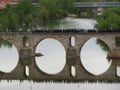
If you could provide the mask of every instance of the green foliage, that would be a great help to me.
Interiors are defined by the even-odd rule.
[[[49,18],[49,12],[43,5],[41,8],[42,19],[44,20],[48,20]]]
[[[0,20],[1,28],[2,30],[1,31],[9,29],[9,30],[13,30],[13,31],[18,29],[19,23],[19,17],[17,13],[13,11],[15,10],[9,5],[7,5],[6,8],[4,8],[2,12],[0,12],[1,13]]]
[[[15,9],[17,10],[24,11],[22,12],[26,15],[33,12],[35,8],[34,7],[32,4],[32,3],[29,2],[29,0],[23,0],[18,4],[17,5]]]
[[[43,14],[43,18],[48,19],[49,18],[50,19],[54,19],[59,18],[65,16],[66,16],[67,12],[72,12],[74,8],[73,9],[73,4],[74,0],[41,0],[39,1],[41,5],[41,11]]]
[[[43,8],[44,6],[44,10],[45,8],[47,12],[48,10],[50,17],[54,16],[52,17],[56,16],[57,11],[58,7],[57,4],[57,0],[41,0],[40,3]]]
[[[103,10],[102,14],[96,17],[96,19],[98,23],[96,25],[97,28],[100,29],[119,29],[120,27],[120,18],[119,20],[120,16],[120,7],[114,7],[116,8],[107,9]]]
[[[0,49],[2,46],[10,48],[12,47],[12,44],[9,42],[5,40],[0,40]]]
[[[8,29],[9,22],[8,17],[9,16],[5,15],[1,17],[0,18],[0,31],[4,31],[4,30]]]
[[[16,7],[12,7],[9,5],[6,6],[0,13],[0,31],[19,31],[19,28],[24,28],[22,29],[26,30],[30,28],[31,30],[35,27],[38,25],[35,25],[39,23],[37,22],[41,20],[41,15],[39,14],[41,14],[39,10],[38,10],[39,8],[33,6],[31,2],[28,1],[30,0],[23,0],[19,3],[18,3]]]
[[[19,15],[18,17],[17,13],[13,12],[15,11],[9,10],[7,14],[8,16],[8,27],[7,28],[12,31],[17,31],[19,26]]]
[[[103,41],[101,39],[97,39],[97,40],[96,44],[100,45],[101,49],[107,52],[111,50],[110,49],[108,45]]]
[[[74,7],[73,6],[73,2],[74,4],[75,0],[58,0],[58,5],[61,9],[66,10],[68,10],[70,13],[72,11]]]
[[[85,1],[83,0],[21,0],[20,3],[17,4],[16,7],[12,7],[8,4],[1,12],[0,10],[0,31],[19,31],[20,29],[25,31],[29,29],[31,30],[35,28],[42,22],[46,22],[51,19],[51,20],[56,19],[62,18],[67,16],[69,12],[70,13],[72,13],[81,14],[79,13],[83,11],[83,9],[76,9],[73,7],[73,3],[76,1]],[[119,15],[115,14],[113,14],[106,19],[113,23],[110,24],[111,27],[116,28],[116,27],[119,28],[119,25],[113,22],[118,22],[120,21],[114,18],[113,17],[113,16],[119,18]],[[101,28],[106,26],[109,27],[109,23],[108,26],[107,23],[105,20],[111,12],[111,11],[109,12],[103,11],[107,14],[103,14],[104,19],[97,20],[100,22],[104,22],[100,25],[95,25],[100,28]],[[40,7],[36,7],[30,2],[36,2],[40,3]],[[114,12],[120,14],[120,9],[115,9]],[[88,11],[88,16],[92,17],[93,15],[93,13],[89,12]],[[90,1],[99,1],[97,0],[87,0]],[[98,18],[102,17],[103,16],[99,16]],[[105,26],[104,24],[105,22]]]
[[[87,11],[87,18],[91,18],[94,17],[95,13],[94,15],[94,12],[90,11]]]
[[[0,31],[19,31],[20,27],[21,28],[25,31],[29,29],[31,29],[31,30],[37,27],[39,23],[44,21],[45,22],[51,19],[54,20],[52,19],[57,19],[62,17],[66,17],[68,13],[73,13],[71,12],[75,11],[73,7],[73,4],[74,0],[34,0],[36,1],[32,0],[21,0],[20,3],[17,4],[16,7],[12,7],[8,4],[1,12],[0,10]],[[33,6],[31,2],[40,2],[40,6],[42,7],[37,7]]]

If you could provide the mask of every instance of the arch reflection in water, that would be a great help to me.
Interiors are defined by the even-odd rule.
[[[106,57],[107,57],[107,54],[110,49],[109,48],[106,43],[103,43],[105,42],[101,40],[96,38],[92,38],[86,42],[82,48],[80,55],[81,57],[81,61],[85,69],[90,73],[94,75],[99,75],[105,72],[110,67],[111,63],[111,61],[108,61]]]
[[[76,74],[76,72],[75,67],[73,66],[71,66],[71,74],[74,78]]]
[[[28,78],[29,74],[29,67],[27,66],[25,66],[25,74]]]
[[[2,46],[10,48],[12,47],[12,44],[9,42],[5,40],[0,40],[0,49]]]
[[[76,44],[75,39],[75,38],[76,37],[72,36],[70,38],[70,45],[73,47],[75,47],[75,42]]]
[[[39,69],[48,74],[56,74],[60,72],[64,68],[66,61],[66,53],[64,48],[62,44],[58,41],[54,39],[50,38],[46,39],[40,42],[37,47],[36,49],[36,53],[41,53],[44,55],[41,57],[36,57],[36,63],[39,68]]]
[[[116,73],[119,78],[120,76],[120,66],[117,66],[117,70]]]
[[[23,39],[23,45],[26,47],[30,46],[29,45],[29,38],[26,36],[24,36]]]
[[[0,71],[7,73],[11,72],[17,65],[18,63],[18,59],[19,57],[18,52],[15,46],[9,42],[5,40],[0,40]]]

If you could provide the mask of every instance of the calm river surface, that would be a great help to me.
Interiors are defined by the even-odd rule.
[[[21,83],[18,81],[7,82],[2,80],[0,83],[0,90],[43,90],[74,90],[72,89],[77,90],[119,90],[120,88],[120,84],[111,84],[93,83],[94,84],[86,83],[82,84],[82,83],[69,84],[59,83],[35,83],[27,81],[25,81]],[[36,57],[36,63],[39,68],[39,69],[48,74],[52,74],[53,75],[60,72],[63,69],[66,62],[66,57],[65,53],[66,53],[62,44],[56,40],[51,38],[47,38],[39,43],[37,47],[35,52],[40,52],[45,56],[41,57]],[[112,62],[111,60],[109,63],[106,57],[109,50],[109,46],[106,45],[106,43],[96,37],[94,37],[92,38],[86,42],[81,50],[80,56],[81,56],[82,63],[85,69],[90,73],[97,76],[98,75],[104,73],[110,66]],[[16,66],[17,65],[19,56],[17,50],[15,46],[13,44],[12,46],[4,42],[7,42],[3,40],[1,40],[0,43],[0,71],[5,72],[7,73],[12,71]],[[88,19],[70,18],[66,18],[58,21],[53,21],[43,25],[42,24],[40,28],[52,28],[57,29],[55,28],[64,29],[69,29],[73,28],[78,29],[93,29],[96,22],[96,21],[92,19]],[[72,41],[73,44],[73,46],[75,42],[74,37]],[[120,76],[119,70],[118,72],[118,76]],[[58,61],[55,60],[57,59]],[[53,57],[54,55],[54,59]],[[49,62],[49,66],[48,64]]]
[[[69,18],[59,19],[61,20],[52,21],[45,23],[41,24],[41,28],[48,29],[46,28],[53,29],[93,29],[95,24],[96,24],[96,21],[92,19],[83,19],[75,18],[71,18],[67,17]]]

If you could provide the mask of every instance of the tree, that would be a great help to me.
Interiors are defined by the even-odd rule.
[[[7,12],[7,13],[9,24],[8,25],[8,29],[12,31],[17,31],[19,27],[19,17],[12,9]]]
[[[0,13],[0,31],[5,31],[8,27],[8,22],[9,24],[7,13],[11,7],[9,6],[11,5],[6,5],[6,9],[5,7]]]
[[[74,4],[75,0],[58,0],[58,6],[62,9],[70,12],[71,11],[72,11],[74,7],[73,6],[73,2]]]
[[[24,11],[22,12],[26,15],[33,12],[35,8],[29,0],[23,0],[17,4],[16,9],[17,10],[19,10]]]
[[[58,0],[40,0],[41,8],[42,12],[44,12],[44,11],[49,13],[49,17],[52,18],[56,18],[58,10],[57,1]]]
[[[119,29],[120,27],[120,18],[119,20],[120,16],[120,7],[114,7],[116,8],[107,9],[103,10],[102,14],[98,16],[97,17],[96,19],[98,23],[96,25],[97,28],[100,29]]]
[[[48,14],[49,19],[55,19],[61,17],[66,16],[67,12],[71,13],[75,11],[74,8],[73,4],[75,0],[40,0],[39,3],[40,1],[41,8],[41,12],[47,13],[43,15],[46,15],[42,17],[45,18]]]
[[[19,2],[15,8],[16,11],[19,16],[20,20],[19,25],[20,23],[20,28],[21,26],[24,30],[28,30],[26,29],[31,28],[31,31],[35,25],[35,23],[36,25],[39,19],[39,22],[41,18],[41,14],[39,13],[40,11],[38,10],[40,9],[32,5],[32,3],[28,0],[22,0],[20,3]],[[36,20],[37,18],[37,22]]]
[[[23,0],[19,3],[18,3],[16,7],[12,7],[8,4],[0,13],[0,31],[4,31],[8,30],[13,31],[18,31],[20,27],[21,28],[24,28],[22,29],[27,30],[28,28],[33,26],[32,22],[33,24],[34,22],[34,27],[36,23],[37,25],[38,20],[39,22],[41,18],[39,17],[41,16],[39,12],[40,12],[37,7],[34,7],[31,2],[28,1],[30,0]]]
[[[43,6],[42,5],[41,10],[42,20],[46,20],[45,21],[49,19],[49,11]]]
[[[8,28],[9,23],[8,18],[8,17],[9,16],[5,15],[1,17],[0,18],[0,31],[6,31]]]
[[[18,29],[19,25],[19,16],[15,13],[13,8],[9,5],[7,5],[6,8],[5,7],[2,11],[2,14],[0,18],[0,24],[1,28],[0,26],[1,30],[2,31],[11,30],[12,31],[16,31]]]

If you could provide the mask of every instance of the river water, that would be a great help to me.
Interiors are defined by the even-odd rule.
[[[0,83],[0,90],[43,90],[59,90],[64,89],[74,90],[72,89],[79,90],[119,90],[120,88],[120,84],[109,84],[95,83],[89,84],[91,83],[73,83],[69,84],[65,83],[35,83],[27,81],[25,81],[21,83],[18,81],[13,81],[8,83],[7,81],[3,80]],[[62,44],[56,40],[51,38],[47,38],[39,43],[35,51],[36,52],[40,52],[45,56],[41,57],[36,57],[36,63],[39,69],[48,74],[55,75],[53,74],[59,73],[63,69],[66,62],[66,53]],[[84,44],[80,54],[82,62],[83,65],[86,70],[90,73],[97,76],[105,72],[110,66],[112,62],[111,60],[109,63],[106,57],[109,50],[109,46],[106,45],[106,43],[96,37],[93,37]],[[16,66],[18,62],[18,58],[19,56],[16,47],[13,45],[6,44],[4,40],[1,40],[0,43],[0,71],[5,72],[7,73],[12,71]],[[53,21],[46,24],[40,25],[42,26],[38,28],[44,28],[57,29],[55,28],[64,29],[72,29],[70,28],[79,29],[93,29],[96,22],[96,21],[92,19],[88,19],[70,18],[66,18],[58,21]],[[72,42],[73,43],[72,45],[74,46],[75,41],[73,37]],[[120,76],[120,74],[118,71],[118,76]],[[58,61],[55,60],[57,59]],[[54,55],[54,59],[53,57]],[[49,62],[49,66],[48,64]]]
[[[75,18],[71,18],[67,17],[69,18],[59,19],[61,20],[52,21],[45,23],[41,23],[40,28],[41,29],[49,29],[47,28],[52,29],[87,29],[85,30],[89,29],[93,29],[95,24],[96,24],[96,21],[92,19],[83,19]]]

